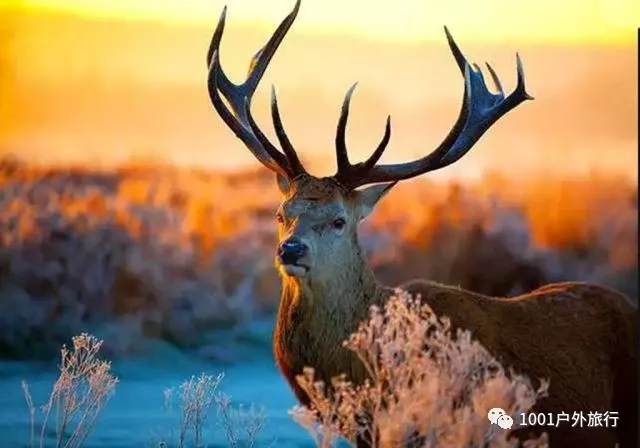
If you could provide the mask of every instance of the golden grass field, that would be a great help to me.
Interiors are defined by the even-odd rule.
[[[122,340],[110,342],[124,350],[135,350],[135,337],[165,338],[182,346],[198,346],[207,330],[235,325],[276,309],[280,284],[272,262],[276,243],[274,213],[278,198],[271,173],[259,170],[228,174],[166,166],[131,165],[109,170],[42,168],[7,159],[2,161],[0,214],[2,221],[0,264],[1,352],[17,356],[25,346],[56,343],[90,324],[102,325],[109,322],[126,329],[113,332]],[[637,192],[634,185],[624,179],[595,174],[590,177],[548,179],[526,182],[495,174],[473,184],[440,184],[422,180],[400,185],[363,227],[361,238],[379,277],[390,285],[421,276],[496,296],[520,293],[549,282],[569,279],[594,281],[617,288],[637,299]]]

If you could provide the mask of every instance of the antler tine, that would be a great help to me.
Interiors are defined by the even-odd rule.
[[[449,46],[452,53],[460,71],[463,76],[465,75],[465,66],[467,65],[467,61],[465,57],[458,46],[450,32],[447,26],[444,26],[444,29]]]
[[[379,160],[383,154],[390,140],[391,132],[391,117],[392,116],[388,115],[386,120],[385,131],[382,139],[376,149],[372,154],[362,165],[362,170],[367,171],[374,167]]]
[[[271,93],[271,113],[276,135],[295,175],[306,171],[299,158],[284,129],[281,118],[278,105],[275,87],[272,84]]]
[[[496,87],[498,93],[493,93],[488,90],[482,72],[478,66],[472,67],[462,53],[446,27],[445,30],[451,51],[464,77],[465,85],[462,107],[457,120],[449,133],[439,146],[432,152],[424,157],[415,161],[405,163],[373,166],[361,175],[352,185],[359,186],[371,183],[398,181],[410,178],[448,166],[463,157],[492,125],[508,112],[516,107],[524,101],[534,99],[526,92],[524,72],[520,56],[516,53],[517,69],[517,85],[513,92],[505,97],[501,83],[495,71],[488,64],[488,69]]]
[[[346,142],[346,129],[352,95],[357,85],[357,81],[347,91],[344,98],[338,123],[335,142],[336,146],[337,172],[333,177],[345,186],[350,186],[357,183],[359,178],[376,164],[384,152],[390,139],[391,129],[390,116],[387,117],[384,136],[373,153],[365,162],[352,165],[349,160]]]
[[[289,176],[288,168],[286,159],[275,146],[266,140],[264,146],[257,137],[251,130],[250,122],[247,126],[237,118],[238,114],[234,109],[235,116],[228,110],[219,93],[218,80],[221,79],[217,51],[214,51],[208,77],[208,82],[207,84],[210,98],[214,107],[225,123],[234,133],[250,150],[259,161],[266,167],[284,176]]]
[[[268,65],[296,17],[300,6],[300,0],[296,0],[294,8],[280,24],[264,47],[257,52],[251,61],[246,80],[241,84],[237,85],[231,82],[220,66],[219,57],[219,48],[224,29],[226,17],[226,5],[223,10],[213,35],[207,55],[207,63],[209,68],[208,87],[210,98],[216,110],[226,124],[264,166],[276,172],[290,178],[294,177],[304,169],[296,156],[292,157],[295,152],[289,142],[284,154],[278,150],[259,129],[250,112],[251,99]],[[276,126],[276,132],[281,143],[288,139],[280,121]],[[220,93],[227,99],[231,110],[223,103]]]
[[[348,151],[346,145],[346,127],[348,119],[351,98],[354,91],[357,86],[357,81],[347,90],[342,104],[340,116],[338,122],[335,141],[336,148],[337,170],[336,178],[342,173],[344,174],[348,173],[351,167],[348,156]]]

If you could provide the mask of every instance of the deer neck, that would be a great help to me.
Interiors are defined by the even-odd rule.
[[[285,276],[282,277],[282,300],[281,305],[300,313],[309,318],[319,315],[336,317],[332,320],[339,324],[345,324],[344,319],[361,318],[362,310],[368,313],[369,307],[373,304],[379,302],[379,298],[384,294],[384,288],[378,283],[372,270],[367,263],[364,253],[359,248],[345,264],[343,268],[336,270],[336,274],[328,276],[316,276],[312,275],[303,279]],[[322,323],[328,324],[327,319],[320,319]]]
[[[299,399],[303,404],[308,398],[294,379],[307,365],[316,369],[316,376],[327,384],[336,375],[347,372],[354,381],[362,381],[365,372],[353,363],[353,352],[341,348],[342,344],[367,316],[371,305],[380,304],[385,294],[385,288],[378,284],[371,269],[367,264],[364,256],[361,252],[354,255],[352,260],[341,269],[338,275],[317,278],[312,275],[305,279],[283,276],[282,294],[274,331],[274,350],[277,364],[288,380]]]

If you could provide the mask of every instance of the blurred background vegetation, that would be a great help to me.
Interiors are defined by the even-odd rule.
[[[115,353],[136,353],[146,341],[162,339],[212,359],[234,359],[255,322],[270,322],[278,303],[279,283],[272,261],[276,241],[273,214],[278,201],[272,174],[265,172],[212,111],[206,92],[204,54],[222,3],[194,2],[190,10],[168,2],[9,1],[0,2],[0,227],[0,356],[26,358],[49,356],[73,334],[90,330],[105,339],[105,348]],[[637,299],[637,174],[634,35],[623,26],[626,15],[612,10],[603,16],[590,9],[553,8],[559,21],[543,33],[533,27],[479,27],[453,7],[443,6],[423,15],[420,2],[407,1],[391,15],[372,7],[351,28],[339,21],[362,9],[358,2],[332,14],[310,2],[304,3],[298,19],[267,72],[263,84],[277,83],[286,128],[315,173],[334,170],[332,142],[341,95],[356,78],[361,83],[354,102],[348,138],[354,160],[367,154],[382,131],[384,115],[393,114],[394,134],[384,162],[407,160],[428,152],[447,133],[458,111],[463,86],[439,25],[447,22],[470,60],[491,60],[507,86],[515,80],[515,50],[523,56],[530,92],[537,98],[501,120],[457,165],[398,186],[361,230],[363,243],[380,279],[391,285],[422,276],[496,296],[519,294],[551,281],[584,280],[610,285]],[[250,57],[292,5],[283,0],[267,8],[249,0],[230,12],[222,50],[222,62],[234,80],[243,77]],[[269,133],[267,88],[260,88],[254,103],[258,120]],[[551,3],[531,4],[531,20],[539,20]],[[404,11],[416,13],[416,23],[402,27]],[[257,339],[269,351],[268,329]],[[384,19],[391,24],[384,31],[375,24]]]
[[[239,327],[272,314],[279,303],[279,281],[272,263],[276,239],[273,215],[279,199],[272,174],[261,169],[230,174],[194,169],[130,164],[113,170],[37,168],[15,159],[3,159],[0,172],[0,354],[21,357],[55,352],[60,343],[83,330],[104,331],[105,349],[127,354],[141,349],[144,339],[163,339],[213,358],[233,356],[230,340],[211,336],[218,330]],[[492,174],[473,184],[435,183],[424,180],[400,185],[362,228],[361,240],[380,279],[391,285],[422,276],[495,296],[515,295],[553,281],[584,280],[609,285],[637,299],[637,193],[635,185],[623,179],[594,173],[591,177],[548,178],[526,182]]]

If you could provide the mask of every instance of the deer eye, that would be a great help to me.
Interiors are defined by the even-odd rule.
[[[342,218],[337,218],[332,221],[332,226],[336,229],[342,229],[346,223],[344,219]]]

